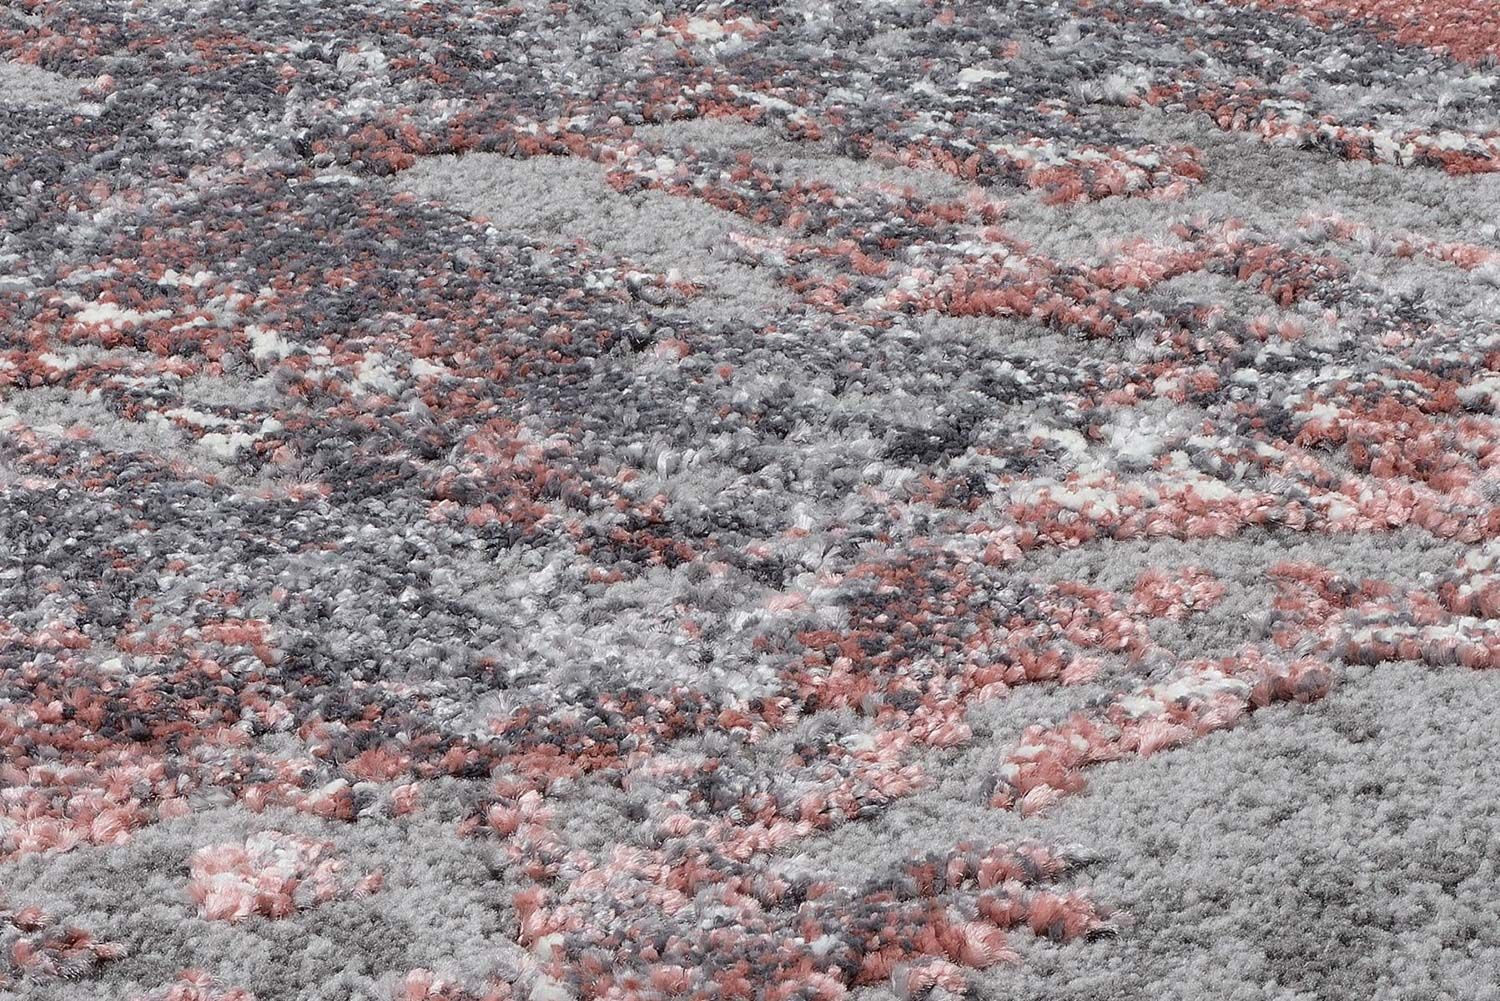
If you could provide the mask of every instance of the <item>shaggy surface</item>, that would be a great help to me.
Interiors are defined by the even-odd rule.
[[[1500,17],[1490,0],[1058,0],[690,3],[436,0],[6,0],[0,15],[0,992],[5,1001],[943,1001],[957,996],[1085,1001],[1492,1001],[1500,996],[1500,713],[1500,478]]]

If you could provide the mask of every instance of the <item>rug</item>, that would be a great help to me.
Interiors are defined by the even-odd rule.
[[[1500,347],[1500,8],[1483,0],[748,0],[744,3],[205,0],[8,0],[0,13],[0,998],[18,1001],[865,1001],[1042,998],[1070,1001],[1494,1001],[1500,997],[1500,680]]]

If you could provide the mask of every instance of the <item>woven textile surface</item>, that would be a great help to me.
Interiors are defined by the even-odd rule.
[[[0,1000],[33,1001],[867,1001],[1029,998],[1071,1001],[1495,1001],[1500,988],[1500,417],[1500,8],[1487,0],[804,0],[663,4],[656,0],[2,0],[0,11]]]

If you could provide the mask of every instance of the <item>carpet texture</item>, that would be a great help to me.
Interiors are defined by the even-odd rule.
[[[435,0],[5,0],[0,12],[0,992],[5,1001],[867,1001],[1028,998],[1074,1001],[1494,1001],[1500,997],[1500,672],[1500,521],[1500,9],[1486,0],[1080,0],[662,3]]]

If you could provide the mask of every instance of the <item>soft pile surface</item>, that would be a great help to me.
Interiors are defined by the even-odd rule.
[[[1489,0],[916,0],[702,4],[440,0],[9,0],[0,24],[0,998],[33,1001],[804,1001],[977,998],[1478,1001],[1500,997],[1500,713],[1500,421],[1500,16]]]

